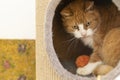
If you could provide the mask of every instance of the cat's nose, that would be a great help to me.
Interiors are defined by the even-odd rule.
[[[86,35],[85,31],[84,33],[81,33],[81,34],[84,38]]]

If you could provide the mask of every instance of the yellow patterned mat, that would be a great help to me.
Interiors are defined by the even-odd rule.
[[[36,80],[35,75],[36,77],[35,70],[35,40],[0,40],[0,80]]]

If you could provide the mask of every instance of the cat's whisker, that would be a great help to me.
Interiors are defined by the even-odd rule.
[[[74,45],[73,48],[76,49],[79,44],[79,39],[75,39]]]
[[[79,41],[80,40],[76,39],[75,40],[74,48],[76,49],[77,46]]]
[[[70,42],[74,40],[75,39],[77,38],[74,37],[70,39],[62,42],[63,43]]]
[[[68,48],[65,49],[68,49],[70,44],[71,47],[73,45],[73,41],[77,38],[74,37],[73,38],[63,41],[57,45],[61,46],[65,46],[68,45]],[[60,49],[62,47],[57,48]]]
[[[73,48],[77,47],[75,45],[77,44],[75,44],[77,39],[75,37],[70,44],[67,49],[67,52],[68,54],[72,46],[72,48]]]
[[[68,54],[70,50],[74,43],[74,41],[73,41],[68,45],[67,52]]]
[[[62,47],[67,46],[66,49],[66,53],[68,53],[72,50],[70,50],[72,47],[72,45],[73,47],[76,39],[75,37],[72,38],[65,41],[61,41],[63,42],[59,43],[59,46],[64,46]],[[56,49],[61,49],[61,47],[60,47]]]

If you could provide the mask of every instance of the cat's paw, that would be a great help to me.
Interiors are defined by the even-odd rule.
[[[77,72],[77,74],[85,76],[86,75],[88,75],[92,73],[92,70],[90,68],[84,67],[82,68],[78,68],[76,72]]]
[[[81,67],[78,68],[76,72],[77,74],[85,76],[86,75],[88,75],[92,73],[98,65],[99,65],[103,62],[96,62],[94,63],[89,63],[84,67],[81,68]]]

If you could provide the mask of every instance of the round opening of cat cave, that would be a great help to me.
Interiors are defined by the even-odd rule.
[[[72,35],[74,34],[68,33],[65,29],[64,24],[62,20],[61,11],[69,4],[75,0],[51,0],[48,7],[47,8],[46,14],[45,27],[45,33],[46,49],[49,56],[51,62],[53,66],[60,76],[64,78],[62,79],[73,80],[96,80],[96,76],[94,75],[81,76],[77,74],[76,73],[77,68],[76,61],[79,56],[86,56],[90,57],[90,56],[93,51],[93,49],[91,47],[84,45],[83,41],[81,39],[77,39]],[[120,72],[120,70],[118,70],[120,65],[118,64],[119,65],[112,70],[112,71],[105,75],[101,77],[101,80],[113,80]],[[97,5],[101,4],[105,4],[112,0],[106,0],[106,2],[104,3],[105,0],[103,0],[103,3],[99,3],[102,1],[98,0],[92,0],[98,2],[96,3]],[[65,17],[69,16],[67,15],[75,14],[73,13],[69,14],[65,14],[64,18]],[[71,25],[71,22],[73,21],[69,21],[69,25]],[[87,23],[88,25],[90,24],[88,23]],[[115,0],[118,1],[120,0]],[[68,13],[70,12],[65,12]],[[83,0],[85,1],[87,0]],[[75,28],[77,28],[76,26]],[[84,57],[83,59],[85,59]]]

